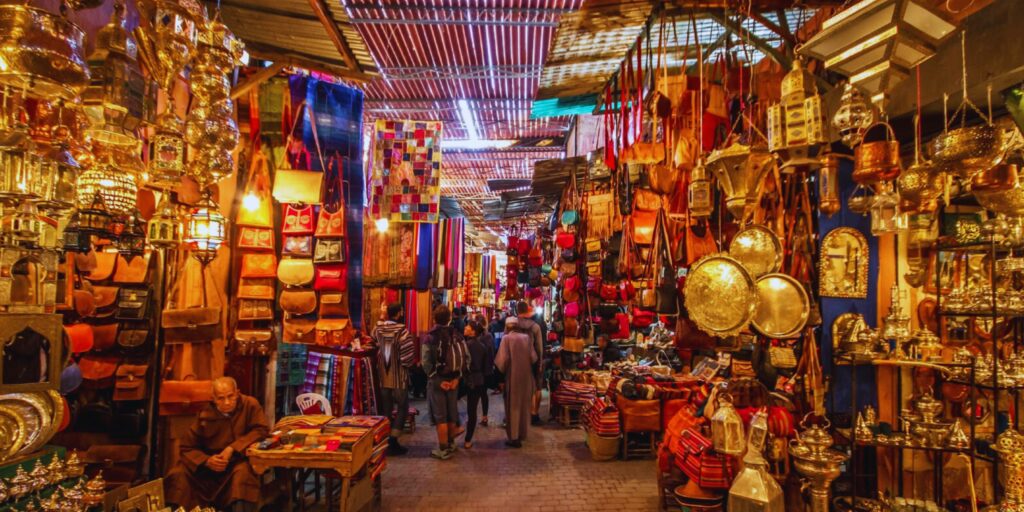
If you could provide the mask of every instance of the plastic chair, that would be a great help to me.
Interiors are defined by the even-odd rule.
[[[318,404],[319,404],[324,414],[329,416],[332,415],[331,405],[325,396],[317,393],[304,393],[296,396],[296,403],[300,411],[305,411]]]

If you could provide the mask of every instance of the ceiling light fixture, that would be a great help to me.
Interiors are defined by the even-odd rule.
[[[474,117],[470,109],[469,101],[464,99],[459,99],[457,102],[461,121],[466,130],[468,139],[475,142],[480,139]]]

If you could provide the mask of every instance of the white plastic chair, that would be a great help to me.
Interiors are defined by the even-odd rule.
[[[304,411],[312,407],[318,403],[324,414],[329,416],[333,415],[330,403],[325,396],[317,393],[304,393],[296,396],[296,403],[300,411]]]

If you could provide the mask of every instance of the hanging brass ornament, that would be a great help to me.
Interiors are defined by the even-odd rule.
[[[874,123],[875,115],[873,107],[866,101],[861,91],[848,82],[844,84],[839,107],[833,117],[832,124],[839,132],[841,142],[852,149],[859,144],[864,131]]]
[[[114,216],[125,216],[135,208],[138,189],[133,177],[106,163],[101,163],[79,176],[78,200],[80,205],[93,203],[96,195],[101,196],[106,210]]]
[[[706,169],[701,159],[691,172],[691,180],[688,186],[688,208],[691,216],[697,218],[704,218],[708,217],[712,214],[714,207],[713,202],[714,196],[711,187],[711,182],[708,178]]]
[[[899,151],[899,144],[892,126],[884,122],[875,124],[865,130],[862,142],[855,148],[854,157],[854,167],[852,178],[858,185],[869,185],[892,180],[898,177],[902,167]],[[869,140],[873,132],[878,133],[880,130],[883,134],[881,138],[876,135]]]
[[[193,206],[189,215],[185,241],[192,255],[204,265],[209,263],[216,258],[218,250],[227,238],[227,219],[220,213],[218,205],[213,201],[211,192],[207,188],[204,192],[200,201]]]
[[[175,204],[170,201],[170,192],[163,192],[155,213],[151,218],[148,224],[147,234],[149,244],[158,248],[173,248],[178,246],[182,239],[181,233],[182,229],[181,221]]]
[[[839,157],[833,154],[829,154],[824,157],[822,165],[819,169],[817,178],[818,192],[818,208],[821,213],[829,217],[840,211],[842,206],[839,191]]]
[[[732,397],[724,391],[720,391],[717,397],[716,408],[711,420],[712,445],[717,452],[729,455],[742,455],[745,449],[744,440],[744,423],[732,403]]]
[[[85,33],[64,17],[35,7],[13,2],[0,5],[0,63],[0,84],[27,91],[32,96],[55,100],[74,101],[88,83],[90,76],[88,67],[83,57]]]
[[[781,87],[781,103],[768,108],[768,145],[770,151],[777,154],[782,162],[781,168],[783,172],[792,171],[797,168],[804,170],[813,170],[820,166],[819,151],[828,143],[821,98],[814,83],[814,77],[803,66],[801,59],[794,59],[792,69],[783,79]]]
[[[718,181],[718,185],[725,196],[725,203],[728,210],[736,219],[743,219],[746,211],[756,199],[757,189],[764,177],[771,169],[774,159],[765,147],[749,146],[736,142],[726,148],[712,152],[708,159],[707,167],[714,175]]]
[[[25,199],[36,199],[40,197],[43,188],[38,179],[42,171],[43,163],[42,157],[37,154],[35,142],[31,139],[27,126],[19,123],[12,130],[0,135],[0,202],[12,206],[18,204]]]
[[[128,217],[122,230],[115,244],[119,254],[124,257],[129,261],[136,257],[144,256],[146,247],[146,234],[143,227],[144,223],[138,209],[134,209]]]

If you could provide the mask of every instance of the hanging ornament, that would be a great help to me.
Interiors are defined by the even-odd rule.
[[[811,170],[821,165],[819,154],[823,147],[828,143],[821,99],[814,82],[814,76],[803,67],[802,59],[794,59],[792,69],[784,78],[781,85],[782,93],[780,104],[770,106],[768,110],[768,132],[769,150],[779,156],[782,163],[781,170],[786,173],[798,169]]]
[[[200,201],[193,206],[188,218],[187,233],[185,241],[192,255],[204,265],[209,263],[216,258],[218,250],[226,239],[226,220],[213,200],[211,192],[207,188]]]
[[[837,129],[840,135],[840,140],[848,147],[853,148],[859,144],[864,131],[874,123],[875,116],[873,107],[866,101],[861,91],[849,83],[845,83],[839,106],[832,120],[833,127]]]
[[[711,419],[712,443],[715,450],[721,453],[729,455],[742,455],[745,448],[744,443],[744,425],[742,420],[732,403],[732,397],[724,392],[719,392],[715,411]]]
[[[830,154],[825,156],[821,167],[818,172],[818,189],[819,211],[829,217],[841,210],[841,199],[839,193],[839,159],[835,154]]]
[[[149,221],[147,231],[149,244],[158,248],[175,248],[181,243],[181,235],[182,227],[176,206],[170,199],[170,192],[164,192],[154,214]]]
[[[145,255],[146,234],[143,228],[144,222],[138,209],[134,209],[128,217],[119,235],[115,245],[119,254],[130,262],[133,258]]]
[[[79,205],[92,203],[95,195],[101,196],[106,209],[114,216],[126,215],[134,209],[136,205],[137,187],[132,176],[122,172],[107,163],[99,163],[81,175],[79,179],[78,194]]]

